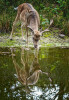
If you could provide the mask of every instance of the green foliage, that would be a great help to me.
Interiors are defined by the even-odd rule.
[[[11,31],[12,25],[13,22],[16,15],[16,12],[18,11],[14,11],[14,7],[16,7],[21,4],[26,2],[31,3],[34,7],[40,14],[40,19],[41,23],[40,26],[43,30],[49,26],[50,20],[51,19],[53,18],[54,20],[54,26],[58,27],[64,30],[64,31],[67,35],[69,32],[68,21],[69,23],[68,19],[69,21],[69,1],[67,0],[37,0],[39,1],[35,0],[31,1],[33,0],[26,1],[28,0],[11,0],[13,1],[9,0],[5,1],[7,0],[0,0],[0,15],[1,13],[0,18],[0,31],[3,32]]]
[[[40,25],[43,30],[49,26],[49,21],[45,16],[44,18],[41,14],[40,16],[40,23],[41,21]]]
[[[60,10],[63,11],[63,17],[66,17],[67,21],[69,18],[69,1],[67,0],[57,0],[57,1],[59,5]]]

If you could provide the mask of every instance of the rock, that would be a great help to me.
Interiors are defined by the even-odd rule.
[[[61,38],[64,38],[66,36],[63,34],[59,34],[60,39]]]

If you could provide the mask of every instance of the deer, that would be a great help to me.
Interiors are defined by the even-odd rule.
[[[19,21],[21,22],[21,27],[22,35],[22,39],[25,40],[24,37],[23,33],[24,35],[24,27],[26,30],[27,42],[28,44],[28,29],[30,29],[32,33],[32,37],[34,46],[36,49],[38,45],[38,42],[40,39],[41,34],[39,30],[38,29],[38,28],[40,24],[40,20],[38,12],[37,12],[31,4],[27,3],[22,3],[24,4],[20,4],[16,9],[17,9],[17,14],[14,22],[13,23],[12,29],[10,37],[10,40],[12,40],[12,36],[15,28],[16,23]]]
[[[53,22],[54,22],[52,18],[50,21],[50,26],[46,29],[42,31],[40,31],[38,30],[40,23],[40,18],[38,13],[31,4],[27,3],[22,3],[24,4],[21,4],[17,7],[13,9],[17,10],[17,14],[14,23],[13,21],[12,29],[10,37],[10,40],[12,40],[12,36],[14,32],[15,28],[17,22],[20,21],[21,23],[21,30],[22,34],[22,38],[25,42],[24,33],[24,27],[26,29],[26,33],[25,31],[27,38],[27,45],[28,43],[28,35],[29,37],[28,33],[28,29],[30,29],[32,33],[32,37],[34,46],[34,48],[37,48],[38,47],[38,43],[40,39],[40,38],[43,34],[44,32],[51,31],[49,29],[51,25],[52,27]]]

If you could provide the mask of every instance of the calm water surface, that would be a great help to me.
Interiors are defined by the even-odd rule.
[[[69,48],[40,48],[39,52],[31,48],[32,49],[28,50],[25,48],[0,48],[0,100],[69,100]]]

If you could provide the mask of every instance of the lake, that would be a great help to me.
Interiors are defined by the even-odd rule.
[[[65,48],[61,47],[62,48],[57,47],[53,48],[44,47],[39,49],[39,51],[35,50],[32,48],[28,49],[26,48],[16,48],[10,47],[12,48],[0,48],[0,100],[69,100],[69,48]]]

